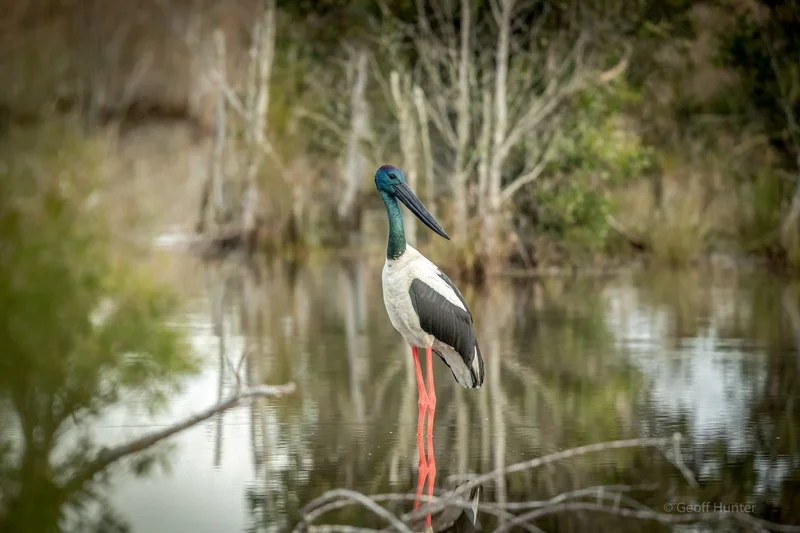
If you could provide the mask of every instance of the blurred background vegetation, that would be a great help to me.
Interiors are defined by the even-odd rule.
[[[455,237],[459,253],[432,243],[425,251],[458,273],[481,271],[487,264],[532,267],[620,262],[639,255],[673,265],[688,264],[714,253],[750,255],[783,269],[800,267],[800,128],[800,7],[798,3],[749,0],[590,2],[473,2],[277,1],[139,0],[115,4],[69,0],[31,0],[11,5],[3,15],[0,54],[0,143],[12,151],[20,130],[46,125],[65,116],[78,117],[83,142],[105,141],[102,164],[111,165],[115,179],[107,186],[119,196],[112,221],[127,228],[132,217],[203,230],[196,210],[215,163],[215,135],[219,130],[228,140],[215,220],[218,229],[236,218],[245,159],[244,149],[262,153],[257,169],[256,244],[288,253],[348,245],[356,235],[369,242],[382,242],[382,225],[370,223],[369,212],[380,207],[371,180],[374,167],[389,162],[404,168],[422,198]],[[246,101],[254,73],[252,52],[267,53],[265,118],[250,144],[239,142],[255,126],[231,104]],[[258,29],[265,12],[274,9],[274,34]],[[221,116],[218,101],[227,89],[229,110]],[[267,35],[275,50],[253,46]],[[64,131],[65,147],[80,142]]]

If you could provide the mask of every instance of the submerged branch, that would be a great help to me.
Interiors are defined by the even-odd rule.
[[[467,501],[462,494],[498,477],[547,465],[557,461],[599,451],[648,447],[659,449],[682,473],[690,485],[697,487],[693,474],[683,463],[679,447],[681,436],[677,434],[670,438],[649,438],[622,440],[599,443],[566,450],[512,465],[473,478],[452,490],[433,497],[418,509],[398,517],[376,503],[413,500],[413,494],[384,494],[368,496],[349,490],[332,490],[308,503],[301,511],[301,521],[293,528],[295,533],[306,531],[376,531],[368,529],[334,525],[314,526],[313,522],[328,512],[355,504],[361,504],[390,522],[391,526],[380,531],[408,531],[408,524],[426,515],[439,512],[449,507],[467,510],[479,510],[504,520],[495,531],[504,532],[516,526],[527,531],[541,531],[532,521],[544,516],[566,512],[585,511],[641,520],[651,520],[666,524],[683,524],[731,520],[765,531],[800,533],[800,526],[777,524],[745,514],[725,510],[710,512],[672,514],[654,510],[632,497],[631,493],[636,490],[656,490],[658,485],[608,485],[583,488],[562,493],[548,500],[506,503]]]
[[[306,526],[310,531],[322,526],[311,526],[313,521],[327,513],[356,503],[356,500],[341,498],[337,500],[333,490],[309,503],[302,512],[303,520],[294,528],[293,533],[300,533]],[[474,501],[458,498],[444,498],[437,496],[433,496],[430,501],[437,503],[443,503],[445,507],[451,507],[469,510],[476,505]],[[501,518],[512,519],[517,516],[505,509],[500,504],[484,503],[478,505],[481,511]],[[403,494],[390,493],[367,496],[371,501],[378,502],[414,501],[415,494]],[[539,529],[522,523],[521,528],[532,533],[537,533]]]

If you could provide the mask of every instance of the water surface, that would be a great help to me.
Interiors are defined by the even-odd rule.
[[[460,389],[443,363],[434,360],[438,402],[434,436],[438,489],[452,488],[460,479],[548,453],[607,440],[685,434],[684,461],[698,478],[699,490],[692,489],[678,470],[655,449],[635,449],[589,455],[487,484],[481,498],[500,503],[547,499],[564,492],[595,485],[655,485],[634,493],[638,500],[660,511],[665,503],[704,502],[754,505],[756,516],[788,524],[800,524],[800,311],[800,290],[762,273],[696,271],[683,273],[642,272],[606,278],[567,278],[494,282],[482,290],[463,289],[474,315],[486,364],[486,385],[480,390]],[[234,391],[235,381],[220,354],[236,362],[244,355],[243,376],[249,384],[297,383],[297,393],[282,398],[263,400],[225,412],[172,438],[164,466],[137,477],[129,468],[114,468],[105,494],[117,520],[135,533],[247,531],[283,531],[296,525],[300,507],[329,489],[346,488],[369,494],[414,492],[417,480],[417,394],[410,351],[387,320],[380,290],[380,268],[353,259],[303,267],[272,264],[250,269],[233,262],[187,269],[186,311],[179,322],[204,360],[202,372],[184,380],[183,389],[170,397],[167,410],[154,417],[130,397],[104,414],[91,430],[98,443],[114,444],[164,425],[212,404]],[[575,510],[554,515],[536,522],[545,531],[652,531],[665,525]],[[328,515],[331,523],[381,527],[385,524],[356,506]],[[485,529],[496,524],[489,515],[478,516]],[[410,509],[411,503],[388,506],[398,514]]]

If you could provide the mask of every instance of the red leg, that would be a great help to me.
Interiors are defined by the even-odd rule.
[[[417,435],[422,435],[426,409],[429,409],[429,399],[426,392],[421,368],[418,355],[418,351],[416,346],[412,346],[412,353],[414,360],[416,377],[418,388],[418,403],[419,409]]]
[[[415,510],[419,507],[422,491],[428,472],[428,467],[425,455],[423,439],[423,427],[425,418],[425,414],[428,404],[428,398],[426,393],[420,364],[418,354],[417,346],[412,346],[412,353],[414,360],[416,378],[418,386],[418,401],[419,409],[418,418],[417,441],[419,461],[418,466],[418,480],[413,509]]]
[[[428,391],[427,401],[428,419],[428,424],[427,429],[429,434],[433,432],[434,417],[436,405],[436,397],[434,383],[432,356],[432,348],[427,346],[426,351],[427,389]],[[417,379],[421,379],[421,375],[419,375]]]
[[[436,401],[433,372],[432,355],[432,347],[426,347],[426,361],[428,400],[428,406],[427,447],[428,451],[427,466],[427,488],[428,502],[431,502],[433,495],[433,491],[436,474],[436,467],[433,440],[433,430]],[[430,512],[426,517],[426,526],[430,529],[432,521]]]

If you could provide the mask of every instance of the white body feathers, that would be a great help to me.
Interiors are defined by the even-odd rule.
[[[459,353],[451,346],[441,341],[422,329],[419,317],[412,302],[409,290],[413,280],[419,279],[438,293],[454,306],[468,313],[468,311],[456,292],[439,274],[439,268],[413,247],[408,244],[404,253],[397,259],[386,259],[382,272],[382,283],[384,303],[391,323],[409,345],[424,349],[431,347],[445,360],[459,384],[465,387],[472,387],[472,374]],[[473,372],[478,372],[479,357],[476,346],[473,361]]]

